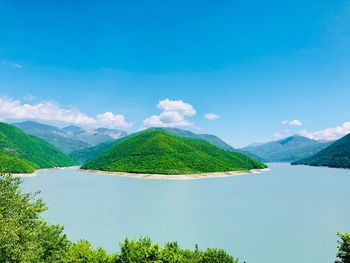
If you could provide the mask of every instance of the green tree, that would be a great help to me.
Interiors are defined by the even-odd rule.
[[[339,236],[340,240],[338,240],[338,249],[337,258],[340,260],[336,260],[336,263],[350,263],[350,233],[338,233],[338,238]]]
[[[53,262],[64,256],[70,244],[67,238],[62,232],[62,227],[55,225],[50,225],[40,217],[41,213],[47,209],[42,200],[36,198],[36,194],[22,193],[20,188],[21,180],[7,175],[0,176],[0,262]]]
[[[80,240],[79,242],[73,243],[69,249],[66,260],[67,262],[82,263],[111,263],[116,262],[116,254],[109,254],[104,250],[101,248],[94,249],[88,241],[84,240]]]

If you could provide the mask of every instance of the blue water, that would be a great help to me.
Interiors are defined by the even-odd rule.
[[[200,248],[213,247],[223,248],[234,256],[251,263],[309,263],[334,262],[337,244],[336,231],[350,231],[350,170],[296,166],[285,164],[270,164],[270,171],[257,174],[244,175],[233,177],[185,181],[151,180],[83,173],[73,169],[55,170],[40,172],[38,176],[24,179],[24,190],[29,191],[41,190],[41,197],[48,203],[49,210],[44,216],[52,223],[58,223],[65,226],[65,230],[71,239],[88,239],[96,246],[102,246],[110,251],[117,251],[119,242],[126,237],[135,238],[142,236],[149,236],[155,241],[163,244],[165,241],[176,240],[184,247],[193,248],[195,243],[199,244]]]

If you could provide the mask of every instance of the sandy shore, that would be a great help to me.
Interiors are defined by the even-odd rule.
[[[54,170],[71,169],[78,169],[81,167],[79,166],[69,166],[67,167],[58,167],[52,168],[38,169],[36,170],[32,173],[21,173],[11,174],[12,176],[17,177],[33,177],[37,176],[39,172],[42,172]]]
[[[39,173],[47,171],[67,169],[75,169],[81,172],[86,172],[109,176],[132,177],[136,178],[149,179],[175,180],[190,180],[212,178],[217,178],[237,176],[247,174],[255,174],[260,173],[264,171],[268,171],[268,168],[262,169],[257,169],[237,171],[219,172],[210,173],[188,174],[177,175],[159,174],[130,173],[124,172],[112,172],[97,170],[83,170],[78,166],[72,166],[68,167],[59,167],[55,168],[39,169],[32,173],[24,173],[12,174],[12,176],[17,177],[36,177]]]
[[[268,171],[270,169],[267,168],[263,169],[257,169],[238,171],[219,172],[211,173],[188,174],[180,175],[157,174],[130,173],[124,172],[112,172],[96,170],[78,170],[84,172],[94,173],[104,175],[113,176],[130,177],[148,179],[152,179],[175,180],[192,180],[199,179],[214,178],[229,177],[242,175],[247,174],[255,174],[260,173],[264,171]]]

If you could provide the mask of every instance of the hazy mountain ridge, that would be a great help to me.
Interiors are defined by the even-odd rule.
[[[350,134],[345,136],[334,142],[324,149],[315,154],[310,157],[299,160],[292,163],[292,164],[297,165],[301,164],[315,166],[324,166],[338,168],[346,168],[350,169]]]
[[[262,144],[255,146],[247,146],[242,149],[253,153],[261,157],[268,162],[292,162],[300,159],[309,157],[325,148],[330,145],[331,142],[321,142],[314,140],[299,135],[295,135],[283,139]]]
[[[122,137],[127,135],[126,131],[122,131],[114,129],[102,128],[98,128],[94,130],[86,130],[78,126],[72,125],[65,127],[61,129],[57,127],[36,122],[32,121],[27,121],[25,122],[17,123],[13,124],[18,127],[27,133],[38,137],[44,140],[53,145],[59,149],[66,154],[93,146]]]

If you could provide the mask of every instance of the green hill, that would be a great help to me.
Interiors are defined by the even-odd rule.
[[[73,165],[73,161],[53,146],[42,140],[34,136],[29,135],[25,133],[15,126],[0,122],[0,153],[9,157],[15,157],[14,161],[23,161],[21,167],[28,166],[28,162],[34,169],[42,168],[46,168],[59,167]],[[18,172],[28,172],[29,168],[28,167]]]
[[[248,151],[237,149],[231,146],[224,141],[220,138],[214,135],[208,134],[199,134],[189,131],[181,129],[175,128],[155,128],[153,129],[162,130],[178,136],[197,139],[202,139],[215,146],[223,150],[232,152],[236,152],[241,153],[259,161],[263,162],[265,160],[264,159],[257,155]]]
[[[190,131],[185,130],[176,128],[153,128],[151,129],[162,131],[168,132],[168,133],[182,137],[196,139],[200,139],[204,140],[213,145],[223,150],[232,152],[236,152],[241,153],[259,161],[264,161],[262,158],[250,152],[241,150],[240,149],[236,149],[229,145],[218,137],[214,135],[206,134],[197,134]],[[77,164],[82,164],[89,160],[93,159],[97,157],[107,150],[113,145],[122,141],[128,137],[123,137],[123,138],[108,142],[84,149],[78,150],[71,153],[69,155]]]
[[[321,151],[310,157],[299,160],[291,164],[297,165],[301,164],[315,166],[325,166],[339,168],[350,168],[350,133],[330,145],[326,148]]]
[[[203,140],[182,137],[171,134],[167,132],[154,129],[150,129],[130,136],[118,143],[114,145],[101,155],[95,159],[89,161],[81,167],[87,169],[136,173],[163,174],[186,174],[212,172],[218,172],[238,170],[246,170],[258,168],[266,168],[264,164],[240,153],[228,152],[214,146]]]
[[[30,163],[29,162],[13,156],[6,155],[2,153],[0,153],[0,173],[27,173],[32,173],[35,171],[35,167]]]
[[[268,162],[292,162],[304,158],[309,157],[323,149],[327,147],[330,143],[319,142],[315,140],[309,139],[305,137],[297,135],[287,137],[287,138],[258,145],[254,146],[249,146],[242,149],[248,151],[259,156],[264,160]]]

